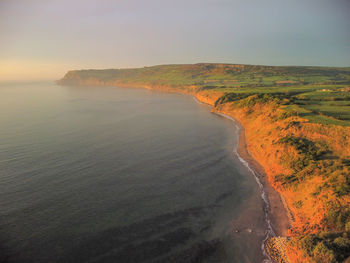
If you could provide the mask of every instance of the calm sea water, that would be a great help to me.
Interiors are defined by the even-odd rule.
[[[209,107],[196,103],[191,96],[160,93],[146,90],[108,87],[89,88],[63,87],[48,83],[33,84],[1,84],[0,89],[0,253],[2,262],[142,262],[260,262],[263,258],[261,246],[266,227],[259,188],[253,176],[232,151],[237,144],[237,129],[230,120],[211,113]]]

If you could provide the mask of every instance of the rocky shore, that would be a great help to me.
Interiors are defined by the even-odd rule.
[[[282,263],[290,263],[290,262],[286,254],[286,247],[288,239],[287,237],[272,237],[268,239],[266,243],[266,249],[270,256],[275,262]]]

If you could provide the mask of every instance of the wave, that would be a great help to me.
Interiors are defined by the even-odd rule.
[[[238,152],[238,144],[240,132],[242,128],[235,119],[227,115],[217,112],[212,113],[219,115],[232,121],[236,129],[236,134],[237,142],[233,148],[233,152],[237,157],[242,164],[252,173],[259,187],[262,199],[264,203],[264,207],[263,208],[265,217],[265,221],[267,225],[267,229],[265,233],[265,237],[261,245],[262,253],[267,258],[263,260],[263,263],[271,263],[273,262],[271,258],[268,254],[265,245],[266,241],[271,237],[276,236],[276,235],[272,228],[271,221],[269,217],[269,209],[270,205],[267,196],[266,192],[262,183],[261,175],[249,164],[249,162],[243,159]],[[193,99],[198,103],[208,105],[200,101],[197,98],[193,96]]]
[[[264,256],[268,258],[268,259],[263,260],[264,263],[271,263],[273,262],[266,250],[265,244],[268,239],[273,236],[276,236],[272,228],[271,221],[269,217],[269,209],[270,205],[267,196],[266,192],[262,183],[261,175],[249,164],[249,162],[243,159],[238,152],[238,145],[239,135],[242,128],[240,126],[235,119],[227,115],[221,113],[215,112],[215,114],[216,114],[231,120],[236,128],[236,133],[237,143],[234,147],[233,152],[238,158],[243,165],[247,167],[249,171],[253,174],[256,181],[259,187],[261,194],[262,199],[264,202],[264,209],[265,221],[267,225],[267,227],[266,234],[261,246],[262,251]]]

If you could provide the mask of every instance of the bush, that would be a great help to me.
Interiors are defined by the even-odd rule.
[[[243,107],[251,107],[259,103],[262,104],[274,102],[272,103],[278,103],[280,102],[280,98],[277,96],[276,96],[269,94],[255,94],[255,95],[247,97],[246,99],[240,101],[240,106]]]
[[[337,249],[340,251],[350,251],[350,240],[346,238],[342,237],[338,237],[334,240],[333,244],[337,247]]]
[[[346,233],[343,234],[338,232],[322,232],[318,234],[308,234],[292,238],[289,245],[296,247],[302,251],[306,257],[310,257],[314,263],[327,263],[331,262],[338,263],[342,262],[350,256],[350,241],[347,237]]]
[[[320,156],[324,154],[327,150],[325,146],[319,143],[315,143],[305,138],[301,138],[292,136],[286,136],[288,137],[281,138],[278,142],[278,143],[285,144],[292,146],[296,149],[300,157],[295,160],[292,160],[292,162],[290,162],[291,168],[292,168],[297,172],[301,171],[302,170],[309,165],[314,163],[311,161],[315,161],[318,160]]]
[[[345,225],[345,231],[350,232],[350,220],[348,220]]]
[[[301,238],[300,243],[301,248],[307,255],[311,256],[314,249],[314,247],[317,243],[317,239],[312,235],[307,235]]]
[[[304,205],[303,204],[302,200],[300,200],[294,203],[295,207],[299,209],[300,208]]]
[[[215,106],[229,102],[240,100],[248,97],[252,95],[253,94],[245,93],[228,93],[222,96],[215,102]]]
[[[313,251],[313,259],[318,263],[335,263],[337,262],[333,251],[327,248],[323,242],[319,242],[315,247]]]
[[[298,116],[298,112],[294,110],[292,111],[283,111],[278,118],[279,119],[281,120],[286,119],[293,116]]]
[[[275,180],[275,181],[280,183],[284,186],[286,186],[292,184],[292,183],[297,181],[297,177],[294,174],[292,175],[278,174],[280,175],[276,175]]]
[[[330,229],[333,229],[339,231],[346,231],[350,230],[350,229],[346,230],[347,227],[349,227],[350,215],[350,208],[338,208],[332,207],[330,208],[329,208],[327,213],[325,217],[326,222]]]

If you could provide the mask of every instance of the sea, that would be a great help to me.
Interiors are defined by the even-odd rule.
[[[209,106],[198,102],[189,95],[163,93],[144,89],[111,87],[70,87],[57,85],[53,82],[33,83],[0,83],[0,262],[31,263],[110,262],[131,263],[172,262],[176,263],[203,262],[263,262],[266,258],[263,245],[268,229],[262,192],[253,173],[239,157],[237,151],[239,128],[232,120],[211,112]]]

